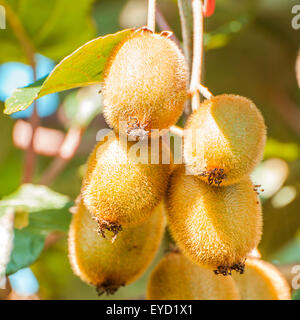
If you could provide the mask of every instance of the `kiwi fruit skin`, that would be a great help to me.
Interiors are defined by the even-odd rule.
[[[238,300],[239,296],[237,288],[232,278],[230,277],[224,277],[220,275],[216,276],[209,270],[193,263],[182,254],[178,252],[170,252],[158,264],[150,276],[147,288],[147,299],[150,300]]]
[[[232,269],[242,272],[238,267],[240,264],[242,268],[247,255],[260,243],[262,231],[262,217],[261,206],[256,194],[253,190],[253,185],[249,177],[236,184],[221,188],[208,185],[208,184],[193,176],[185,174],[185,168],[181,167],[174,172],[170,181],[170,185],[167,195],[167,215],[169,228],[174,239],[181,251],[186,255],[194,262],[200,265],[215,270],[226,270],[225,274],[230,274]]]
[[[246,262],[245,274],[241,275],[234,273],[233,277],[239,290],[240,294],[242,300],[290,300],[291,298],[290,288],[286,280],[276,267],[269,263],[262,260],[257,259],[253,258],[248,258]]]
[[[162,164],[162,152],[169,152],[172,163],[172,156],[167,145],[160,141],[159,150],[151,150],[150,144],[145,147],[148,151],[148,157],[145,163],[137,163],[137,160],[130,151],[135,142],[128,141],[125,146],[119,137],[114,136],[106,142],[99,142],[94,149],[88,161],[86,176],[83,180],[81,194],[85,205],[92,215],[98,218],[100,224],[102,221],[118,224],[122,226],[134,226],[146,220],[163,198],[167,188],[169,176],[171,172],[171,164]],[[159,160],[157,164],[151,162],[151,153],[156,154]]]
[[[103,86],[104,108],[104,115],[108,124],[117,131],[120,131],[119,121],[123,121],[129,125],[132,121],[136,121],[137,125],[149,132],[152,129],[162,129],[167,128],[176,123],[183,111],[184,105],[188,97],[187,88],[187,69],[183,54],[172,40],[164,36],[146,31],[141,30],[133,33],[133,35],[125,39],[114,51],[108,62],[105,72]]]
[[[223,94],[204,101],[199,109],[192,113],[187,122],[185,128],[184,151],[184,160],[190,173],[211,184],[219,186],[229,185],[237,182],[250,173],[262,158],[266,139],[266,129],[263,117],[253,102],[246,98],[237,95],[227,94]],[[213,176],[210,180],[210,172]]]
[[[86,209],[81,201],[77,206],[77,210],[73,216],[69,232],[68,244],[69,248],[69,257],[70,263],[75,274],[81,278],[81,280],[96,287],[99,293],[113,293],[120,287],[133,282],[145,271],[153,259],[159,248],[163,235],[165,227],[164,206],[163,202],[158,205],[149,219],[140,226],[124,228],[113,243],[107,239],[105,239],[96,232],[97,224],[88,210]]]

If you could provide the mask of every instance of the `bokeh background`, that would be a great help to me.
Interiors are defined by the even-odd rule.
[[[291,9],[300,1],[284,0],[217,0],[215,14],[205,20],[205,72],[204,83],[214,94],[231,93],[242,95],[252,99],[262,112],[268,128],[268,137],[264,159],[253,174],[253,180],[265,190],[261,193],[264,215],[264,234],[259,248],[264,259],[276,263],[288,278],[292,277],[290,267],[300,262],[300,90],[296,83],[295,64],[300,44],[300,30],[294,30],[291,25],[292,16]],[[37,45],[38,77],[44,76],[65,56],[90,39],[126,28],[146,25],[147,2],[142,0],[57,1],[15,0],[10,2],[22,11],[22,3],[29,1],[32,5],[31,15],[25,19]],[[98,114],[93,114],[75,155],[56,179],[49,184],[52,189],[75,199],[79,192],[84,164],[96,140],[96,132],[106,126],[101,113],[101,99],[96,94],[97,88],[68,91],[47,97],[39,105],[40,126],[57,130],[52,137],[47,133],[44,141],[54,139],[58,145],[62,138],[61,134],[66,131],[72,121],[76,121],[73,109],[82,112],[91,105],[97,105]],[[39,283],[39,296],[44,299],[99,299],[94,289],[85,284],[72,274],[67,256],[66,233],[57,233],[48,238],[42,256],[30,267]],[[23,174],[25,142],[15,136],[23,125],[30,111],[12,116],[0,115],[0,199],[14,192],[20,185]],[[14,40],[14,35],[0,29],[0,108],[4,108],[3,101],[15,88],[32,82],[33,76]],[[176,1],[170,0],[158,0],[159,8],[181,42],[179,16]],[[133,284],[119,290],[112,298],[117,299],[143,298],[149,271]],[[45,170],[53,160],[51,156],[39,155],[34,181],[39,182]],[[156,261],[168,247],[169,238],[167,234]],[[0,297],[4,298],[7,292],[0,290]],[[72,7],[68,15],[68,5]],[[109,299],[103,295],[100,299]]]

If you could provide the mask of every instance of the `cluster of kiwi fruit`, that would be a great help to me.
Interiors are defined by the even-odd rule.
[[[162,153],[171,152],[160,136],[155,137],[160,148],[153,150],[151,132],[155,129],[166,129],[175,124],[181,115],[186,101],[190,95],[187,88],[187,69],[182,53],[166,32],[157,34],[145,28],[135,31],[114,49],[107,65],[103,84],[104,114],[106,121],[113,129],[113,135],[106,140],[98,142],[89,157],[80,195],[77,201],[69,234],[69,257],[74,272],[84,281],[96,287],[98,292],[114,293],[118,288],[134,281],[147,269],[159,248],[166,225],[165,216],[170,231],[177,246],[162,259],[151,275],[148,286],[147,299],[249,299],[253,298],[272,299],[288,298],[288,286],[277,270],[263,261],[252,258],[246,259],[250,252],[258,246],[262,231],[262,216],[260,203],[249,175],[262,157],[266,134],[264,121],[258,109],[250,100],[236,95],[220,95],[206,100],[191,114],[186,123],[184,145],[184,163],[176,167],[172,162],[163,164]],[[147,151],[146,162],[137,161],[135,144]],[[150,156],[157,152],[158,163],[151,163]],[[237,270],[237,274],[231,276],[232,270]]]
[[[84,281],[96,287],[98,292],[114,293],[118,288],[135,280],[145,271],[153,259],[160,246],[165,228],[165,206],[164,199],[173,165],[172,160],[163,164],[163,154],[171,154],[168,145],[158,136],[154,148],[152,144],[154,140],[150,130],[167,128],[176,123],[182,112],[187,98],[187,70],[183,55],[176,45],[169,37],[169,33],[156,34],[144,27],[134,32],[114,49],[107,64],[103,83],[104,115],[107,122],[114,130],[105,140],[97,143],[87,162],[87,167],[78,199],[69,233],[69,258],[74,272]],[[152,159],[159,159],[154,164]],[[137,156],[138,151],[143,155]]]
[[[147,298],[150,300],[156,299],[157,300],[291,300],[289,285],[278,269],[271,264],[257,258],[249,257],[246,262],[246,268],[244,274],[235,273],[230,277],[215,276],[210,270],[200,265],[195,264],[181,253],[174,251],[169,253],[160,261],[151,274],[147,289]]]
[[[205,101],[189,117],[185,126],[186,136],[184,143],[184,159],[185,165],[175,171],[172,176],[167,197],[168,209],[167,213],[170,230],[179,248],[194,262],[214,269],[216,274],[230,275],[233,269],[243,274],[245,259],[248,253],[258,246],[262,232],[262,216],[261,207],[257,194],[257,190],[251,181],[249,175],[263,155],[266,133],[263,117],[255,105],[246,98],[235,95],[226,94],[213,97]]]

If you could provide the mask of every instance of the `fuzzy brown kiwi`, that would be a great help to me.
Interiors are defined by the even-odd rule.
[[[150,300],[239,300],[239,294],[236,285],[231,277],[215,276],[213,273],[206,269],[193,263],[182,254],[178,252],[170,252],[158,264],[150,276],[147,288],[147,299]]]
[[[253,185],[249,177],[236,184],[220,188],[209,185],[196,177],[187,175],[183,167],[174,172],[170,181],[170,187],[167,194],[167,214],[169,226],[172,236],[183,253],[196,263],[214,270],[216,274],[229,275],[233,269],[243,274],[244,267],[244,263],[248,254],[257,246],[261,238],[262,230],[262,218],[261,207],[256,194],[253,190]]]
[[[187,89],[187,69],[185,63],[184,56],[172,40],[162,34],[155,34],[148,30],[142,29],[136,31],[129,37],[124,40],[114,51],[106,67],[103,86],[104,108],[104,115],[108,124],[118,132],[120,129],[119,122],[124,120],[127,134],[139,136],[141,131],[149,133],[151,129],[162,129],[167,128],[176,123],[183,110],[184,104],[188,96]]]
[[[103,238],[96,232],[97,224],[90,213],[86,209],[81,201],[77,206],[75,214],[73,216],[69,232],[69,237],[68,241],[69,249],[69,259],[74,273],[78,276],[85,282],[96,287],[99,294],[105,293],[112,294],[120,287],[133,282],[144,272],[151,262],[155,255],[158,249],[163,236],[165,226],[164,209],[163,202],[156,208],[151,216],[147,221],[140,225],[135,227],[124,228],[114,243]]]
[[[138,160],[132,151],[135,143],[128,141],[126,145],[117,137],[113,137],[104,143],[100,141],[96,146],[89,159],[88,163],[87,172],[82,185],[82,196],[84,204],[94,217],[98,219],[99,229],[104,236],[105,229],[113,231],[116,233],[123,227],[136,225],[145,221],[150,215],[163,198],[167,188],[169,176],[171,172],[171,168],[170,164],[162,164],[162,152],[168,153],[171,157],[169,148],[160,140],[158,150],[149,145],[144,141],[141,149],[144,156],[145,163],[138,163]],[[153,154],[157,156],[158,163],[151,163]]]
[[[291,298],[290,288],[286,280],[276,267],[271,264],[259,259],[252,258],[248,258],[246,262],[245,274],[241,275],[235,273],[233,276],[239,290],[240,294],[242,300],[290,300]]]
[[[190,173],[213,185],[220,186],[229,185],[237,182],[250,173],[262,158],[266,139],[266,129],[262,115],[255,105],[247,98],[236,95],[224,94],[212,98],[203,102],[198,110],[194,111],[188,120],[185,129],[186,136],[184,142],[184,159]]]

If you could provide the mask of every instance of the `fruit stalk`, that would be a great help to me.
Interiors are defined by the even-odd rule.
[[[6,0],[0,0],[0,5],[3,5],[5,9],[6,13],[7,20],[12,30],[24,52],[27,58],[29,63],[32,67],[35,63],[34,55],[36,51],[34,46],[29,36],[23,26],[18,16],[10,5]]]
[[[190,0],[178,0],[178,5],[181,24],[183,42],[183,46],[184,52],[188,66],[190,71],[192,67],[193,41],[193,33],[192,28],[193,30],[192,21],[192,12]],[[190,79],[190,74],[189,77]]]
[[[198,85],[201,81],[202,73],[203,46],[203,5],[201,0],[192,0],[193,20],[193,57],[192,70],[191,77],[190,90],[193,93],[192,98],[192,110],[198,109],[200,102],[200,98],[198,92],[197,94],[198,88],[197,90]]]
[[[213,94],[210,92],[208,88],[204,86],[199,83],[197,86],[197,89],[201,95],[205,97],[207,99],[208,99],[212,98]]]
[[[148,0],[148,15],[147,26],[151,31],[155,32],[155,18],[156,4],[156,0]]]
[[[25,54],[29,64],[32,68],[34,77],[34,81],[36,81],[36,75],[35,48],[29,36],[23,26],[19,18],[10,5],[4,0],[0,0],[0,5],[4,6],[6,11],[7,19],[11,27],[14,34],[18,40]],[[30,145],[25,154],[25,161],[23,179],[22,177],[24,183],[31,181],[34,173],[35,164],[36,160],[36,156],[33,147],[33,139],[35,131],[39,123],[39,119],[36,110],[36,103],[34,103],[34,109],[32,115],[30,119],[30,123],[32,128],[32,133]]]

